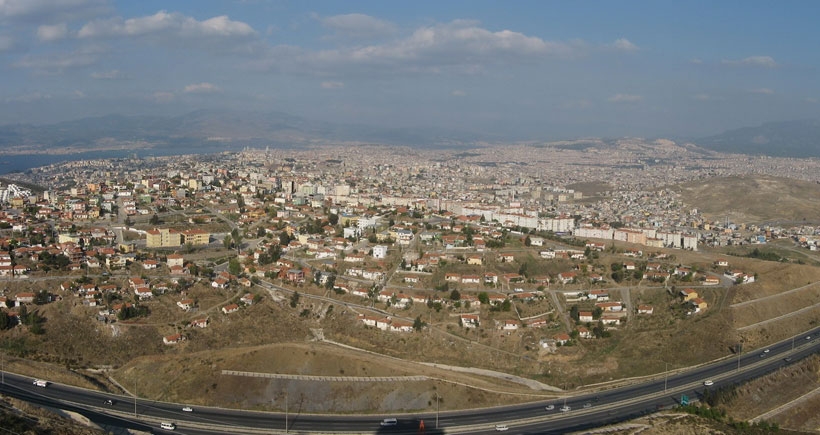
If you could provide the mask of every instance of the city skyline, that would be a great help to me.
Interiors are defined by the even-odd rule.
[[[512,139],[558,139],[585,136],[641,136],[694,137],[774,121],[820,117],[820,86],[815,79],[819,60],[812,53],[815,30],[811,19],[819,7],[811,3],[791,3],[786,7],[758,2],[697,3],[643,2],[566,4],[542,2],[461,2],[433,3],[224,1],[126,2],[99,0],[0,0],[0,62],[6,84],[0,91],[1,122],[42,124],[115,113],[129,115],[176,115],[199,109],[235,109],[285,112],[311,119],[342,123],[406,128],[443,127]]]

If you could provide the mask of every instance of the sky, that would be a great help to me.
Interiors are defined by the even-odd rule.
[[[697,137],[773,121],[820,118],[820,25],[820,2],[808,1],[524,1],[323,1],[225,0],[127,1],[105,0],[0,0],[0,124],[22,123],[43,124],[109,114],[174,116],[200,109],[278,111],[315,120],[386,127],[444,128],[514,139],[552,140],[582,137]]]

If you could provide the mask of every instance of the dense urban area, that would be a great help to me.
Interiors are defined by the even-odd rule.
[[[457,373],[460,367],[506,381],[508,386],[550,393],[678,369],[726,356],[743,344],[752,349],[816,326],[820,298],[816,257],[820,226],[815,216],[751,219],[731,197],[721,213],[709,213],[714,204],[689,202],[684,185],[750,177],[820,184],[820,161],[722,154],[664,140],[625,139],[613,142],[589,141],[478,147],[467,150],[427,150],[366,145],[351,147],[319,146],[304,150],[254,149],[216,154],[72,161],[7,175],[0,191],[0,345],[6,356],[62,366],[70,370],[103,370],[105,381],[125,390],[139,372],[180,370],[143,359],[198,355],[211,376],[269,371],[284,376],[374,376],[414,374],[410,366],[344,367],[348,357],[339,357],[338,365],[285,361],[284,353],[299,353],[306,342],[430,364]],[[265,409],[272,401],[253,388],[241,393],[228,381],[215,382],[203,392],[166,377],[137,393],[157,399]],[[426,409],[431,399],[427,393],[378,402],[337,398],[305,406],[309,412]],[[526,401],[520,397],[492,397],[484,392],[469,400],[447,402],[453,408]],[[271,344],[281,345],[266,363],[252,363],[250,355]],[[231,348],[237,359],[201,354]],[[781,295],[790,300],[772,309],[768,301]]]

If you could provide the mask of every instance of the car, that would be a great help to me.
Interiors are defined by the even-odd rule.
[[[583,408],[587,409],[592,407],[592,404],[590,402],[586,402],[585,404],[584,402]]]
[[[766,349],[762,352],[765,354],[769,353],[770,351],[770,349]]]
[[[807,340],[811,340],[811,336],[806,336],[805,339]]]
[[[562,412],[566,412],[571,411],[572,408],[570,406],[566,405],[564,405],[564,406],[560,408],[561,413]]]
[[[551,411],[555,409],[555,405],[551,404],[549,406],[548,404],[545,408],[546,411]]]
[[[175,423],[169,422],[161,422],[160,427],[165,430],[170,430],[172,431],[176,429],[176,427]]]
[[[762,353],[759,355],[761,359],[762,358],[763,358],[767,356],[767,354],[766,353]]]
[[[792,357],[787,357],[785,358],[784,359],[785,362],[790,362],[792,361]]]
[[[389,426],[396,426],[397,424],[397,419],[395,418],[384,418],[380,423],[380,425],[384,427]]]
[[[498,424],[496,425],[495,426],[495,431],[506,431],[510,428],[506,425],[502,424]]]
[[[106,399],[104,402],[105,405],[110,406],[112,406],[117,402],[111,399]]]
[[[182,411],[187,412],[193,412],[193,409],[191,407],[187,406],[182,408]]]
[[[703,382],[704,386],[710,386],[714,385],[714,382],[711,380],[707,380]]]

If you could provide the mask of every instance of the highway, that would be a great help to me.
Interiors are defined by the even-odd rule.
[[[120,396],[54,383],[42,388],[34,385],[32,378],[4,372],[0,390],[3,394],[36,404],[77,412],[100,424],[163,433],[158,422],[168,421],[177,423],[176,433],[197,434],[240,433],[285,433],[286,417],[288,433],[352,433],[417,434],[421,419],[428,434],[461,433],[493,433],[495,424],[504,423],[509,427],[508,434],[560,433],[585,429],[626,420],[662,408],[676,405],[682,394],[696,400],[706,388],[716,389],[764,375],[820,351],[820,327],[800,335],[771,345],[766,352],[759,350],[692,368],[655,376],[647,380],[637,380],[631,385],[555,400],[492,408],[443,412],[438,415],[438,430],[435,410],[420,413],[388,415],[327,415],[259,412],[194,406],[193,412],[181,411],[186,405],[138,399],[128,396]],[[390,427],[380,427],[378,422],[387,417],[397,417],[398,425]],[[715,385],[708,387],[703,385],[704,380],[712,380]],[[549,403],[555,406],[553,411],[544,410]],[[572,411],[560,412],[565,403]],[[107,399],[115,400],[113,405],[104,404]]]

